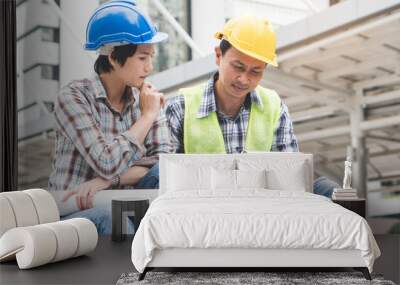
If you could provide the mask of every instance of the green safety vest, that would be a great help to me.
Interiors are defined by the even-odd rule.
[[[204,93],[205,85],[202,84],[194,87],[186,88],[179,90],[184,96],[185,104],[184,127],[184,149],[185,153],[226,153],[222,131],[217,118],[216,112],[212,112],[208,117],[198,118],[197,115]],[[273,141],[274,131],[280,117],[280,99],[278,95],[275,91],[258,86],[256,90],[261,99],[263,107],[257,104],[252,104],[249,121],[247,129],[245,147],[245,151],[270,151]]]

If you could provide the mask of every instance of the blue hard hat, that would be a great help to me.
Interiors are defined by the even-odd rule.
[[[137,44],[135,45],[157,43],[165,40],[169,37],[166,33],[158,32],[148,17],[147,17],[141,12],[133,1],[125,0],[113,0],[115,1],[106,2],[95,10],[87,25],[86,34],[86,43],[83,47],[88,50],[96,50],[106,44]]]

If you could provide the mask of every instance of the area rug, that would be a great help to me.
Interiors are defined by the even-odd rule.
[[[167,284],[176,285],[197,284],[230,285],[235,284],[239,285],[253,284],[282,285],[312,284],[337,285],[356,285],[360,284],[387,285],[395,285],[393,281],[384,280],[382,276],[378,275],[372,275],[373,281],[366,280],[360,272],[148,272],[144,280],[138,281],[139,273],[132,273],[122,274],[116,284],[119,285],[131,285],[138,284],[142,285],[149,284],[155,284],[160,285]]]

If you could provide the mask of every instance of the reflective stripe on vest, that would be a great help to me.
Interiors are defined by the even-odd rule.
[[[226,153],[225,145],[221,128],[219,124],[216,112],[212,112],[208,117],[198,118],[197,115],[204,93],[205,85],[202,84],[194,87],[181,89],[179,93],[184,95],[185,103],[184,130],[184,147],[185,153]],[[263,107],[252,103],[249,121],[247,129],[245,147],[245,151],[270,151],[273,141],[274,131],[280,117],[280,99],[275,91],[258,86],[256,90],[261,99]]]

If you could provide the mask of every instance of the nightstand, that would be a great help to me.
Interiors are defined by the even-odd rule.
[[[127,235],[127,219],[131,217],[133,218],[134,226],[136,231],[149,206],[149,200],[145,198],[139,198],[122,197],[118,198],[112,198],[112,241],[122,241],[126,239]]]
[[[365,218],[366,208],[366,201],[365,199],[357,198],[358,199],[346,200],[336,200],[332,199],[333,202],[340,205],[345,208],[350,210],[356,213],[362,217]]]

